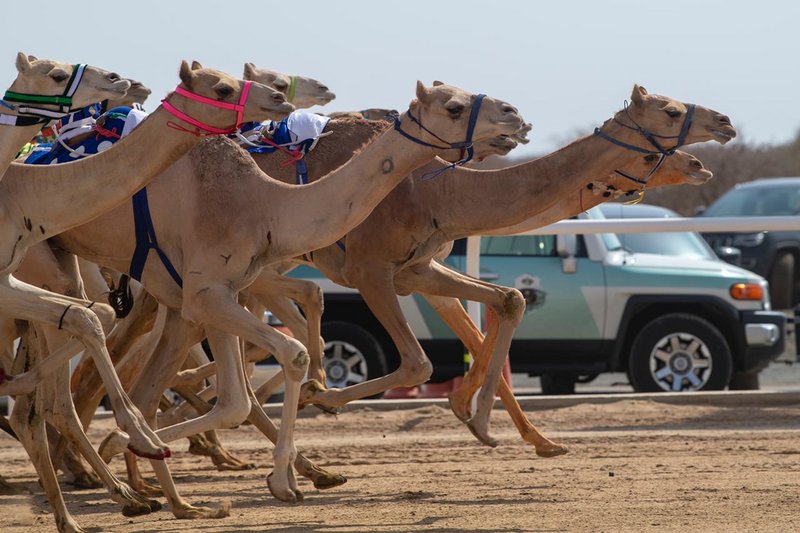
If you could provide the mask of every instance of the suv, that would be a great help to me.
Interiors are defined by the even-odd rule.
[[[697,234],[649,234],[643,240],[649,248],[638,252],[633,241],[610,234],[485,237],[481,240],[481,278],[522,290],[527,302],[526,314],[515,333],[510,352],[511,371],[541,376],[544,393],[569,393],[577,380],[587,381],[602,372],[627,371],[636,391],[685,391],[757,385],[757,373],[785,350],[785,315],[771,311],[766,282],[762,277],[720,261]],[[399,363],[392,341],[355,291],[334,284],[309,267],[300,267],[291,274],[316,280],[325,292],[322,334],[325,341],[332,386],[344,386],[378,376]],[[434,381],[446,380],[464,373],[464,347],[424,298],[413,295],[399,298],[406,318],[434,365]],[[458,241],[447,262],[460,270],[466,266],[465,241]],[[603,212],[596,207],[579,218],[604,219]],[[692,235],[688,245],[675,236]],[[675,215],[663,208],[657,216]]]
[[[703,237],[723,259],[759,274],[769,280],[772,304],[775,309],[789,309],[800,303],[800,230],[794,231],[783,231],[739,233],[704,233]],[[782,216],[800,215],[800,177],[761,179],[737,185],[720,197],[700,215],[705,217]]]

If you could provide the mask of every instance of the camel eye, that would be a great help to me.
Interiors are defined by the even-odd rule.
[[[649,154],[644,157],[645,162],[650,163],[652,163],[656,161],[660,156],[661,155],[655,154]]]
[[[453,118],[457,118],[464,112],[465,106],[461,104],[453,104],[446,107],[448,114]]]
[[[678,117],[682,114],[679,110],[672,108],[665,110],[669,117],[673,118],[677,118]]]
[[[63,71],[57,71],[50,74],[51,79],[52,79],[57,82],[62,82],[68,79],[70,75]]]
[[[288,83],[282,80],[278,79],[276,79],[273,83],[274,88],[280,91],[283,91],[288,88]]]
[[[224,99],[230,97],[234,93],[234,89],[229,86],[222,86],[217,88],[216,86],[215,91],[220,99]]]

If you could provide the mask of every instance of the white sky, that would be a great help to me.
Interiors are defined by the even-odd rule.
[[[41,0],[5,9],[0,42],[0,87],[6,88],[15,77],[14,59],[17,51],[72,62],[87,62],[142,81],[154,91],[146,106],[149,110],[177,84],[180,59],[194,60],[239,76],[245,63],[320,79],[338,95],[326,111],[384,107],[404,109],[413,97],[417,78],[429,85],[436,79],[476,92],[482,92],[512,102],[534,126],[530,144],[515,151],[516,155],[550,152],[609,117],[629,95],[633,83],[640,83],[650,91],[705,105],[730,115],[745,140],[762,144],[790,140],[800,128],[797,100],[800,87],[800,33],[800,2],[773,0],[676,0],[661,2],[628,0],[523,2],[406,0],[398,2],[376,0],[275,2],[214,2],[210,0],[113,2],[88,1],[71,3]]]

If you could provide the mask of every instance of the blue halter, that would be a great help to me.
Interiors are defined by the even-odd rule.
[[[674,154],[677,149],[683,146],[693,121],[693,116],[696,104],[688,104],[686,116],[679,134],[674,136],[669,136],[654,134],[641,126],[631,117],[626,100],[624,110],[628,118],[635,126],[631,126],[620,121],[615,116],[614,121],[625,128],[633,130],[643,136],[657,150],[650,150],[626,143],[610,136],[595,127],[594,134],[618,146],[637,152],[650,155],[661,154],[660,159],[644,178],[638,178],[618,169],[614,172],[641,185],[646,185],[648,178],[654,174],[668,157]],[[656,139],[678,139],[673,147],[666,149]]]
[[[443,146],[429,143],[411,135],[401,129],[402,124],[398,113],[394,112],[389,115],[392,119],[394,124],[394,129],[403,136],[411,141],[421,145],[439,149],[459,149],[463,152],[461,159],[442,168],[425,175],[421,179],[431,179],[448,170],[467,163],[473,158],[474,152],[473,136],[478,116],[485,94],[477,94],[470,113],[467,126],[466,137],[463,142],[449,143],[424,126],[409,110],[406,114],[411,121],[415,123],[423,130],[447,146]]]

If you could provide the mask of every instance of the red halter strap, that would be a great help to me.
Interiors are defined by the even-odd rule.
[[[243,122],[243,114],[246,102],[252,83],[251,81],[245,81],[237,104],[222,102],[189,91],[178,86],[174,92],[189,99],[205,104],[222,109],[230,110],[236,112],[236,122],[232,127],[226,128],[219,128],[204,123],[194,118],[179,110],[165,99],[161,101],[163,108],[169,113],[183,121],[195,126],[194,130],[188,129],[170,120],[167,124],[169,127],[190,133],[196,136],[202,136],[233,133],[240,127]]]

